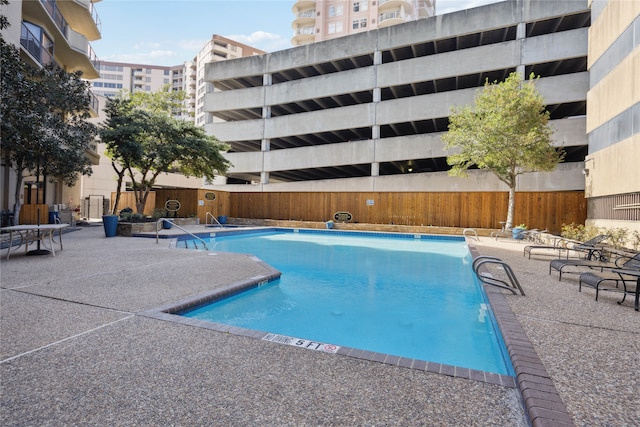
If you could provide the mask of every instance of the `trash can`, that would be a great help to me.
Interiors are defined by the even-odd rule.
[[[221,224],[226,224],[227,222],[227,216],[218,216],[218,222]]]
[[[59,212],[55,211],[56,212],[49,212],[49,224],[54,224],[58,223],[59,216]]]

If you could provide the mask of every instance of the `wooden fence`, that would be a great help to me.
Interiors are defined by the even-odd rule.
[[[427,225],[447,227],[500,228],[500,221],[506,221],[508,202],[508,192],[475,192],[471,193],[449,192],[403,192],[399,193],[377,192],[365,193],[343,192],[321,193],[231,193],[230,217],[290,220],[325,221],[333,219],[335,212],[350,212],[353,222],[378,224]],[[528,228],[547,229],[558,234],[563,224],[584,224],[586,217],[586,202],[583,191],[564,192],[516,192],[514,224],[526,224]]]
[[[152,215],[155,208],[163,210],[167,200],[179,200],[181,208],[175,215],[180,217],[197,216],[204,223],[207,211],[215,216],[258,219],[316,221],[326,221],[333,218],[337,212],[348,212],[351,216],[351,222],[360,223],[471,228],[500,229],[500,221],[506,221],[508,202],[508,192],[435,192],[431,193],[421,192],[297,192],[231,193],[198,189],[161,189],[151,194],[145,210],[145,215]],[[529,228],[547,229],[552,232],[559,233],[563,224],[585,224],[587,208],[583,190],[562,192],[516,192],[514,225],[525,224]],[[134,193],[126,192],[121,195],[120,208],[130,206],[135,210]]]

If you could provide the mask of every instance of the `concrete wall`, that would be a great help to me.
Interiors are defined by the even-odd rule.
[[[620,214],[614,206],[618,203],[619,198],[640,193],[640,180],[638,176],[640,151],[640,1],[599,1],[592,3],[592,24],[589,31],[589,56],[590,88],[587,98],[587,127],[590,153],[585,161],[586,180],[585,195],[589,200],[590,213],[588,223],[595,226],[624,228],[640,231],[640,222],[632,218],[640,218],[640,206],[625,209],[626,220],[617,220]]]

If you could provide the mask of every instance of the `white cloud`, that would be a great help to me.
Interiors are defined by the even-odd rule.
[[[178,43],[178,47],[183,50],[187,50],[193,52],[197,52],[204,47],[208,40],[201,40],[193,39],[191,40],[180,40]]]
[[[269,52],[286,48],[291,47],[290,41],[283,38],[279,35],[263,31],[256,31],[248,35],[227,35],[225,37],[250,46]]]
[[[141,49],[141,50],[148,49],[156,49],[160,47],[160,44],[155,42],[138,42],[133,45],[132,48],[136,50]]]

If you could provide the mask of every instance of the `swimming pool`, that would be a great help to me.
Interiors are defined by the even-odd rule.
[[[463,239],[426,236],[389,235],[382,237],[375,233],[353,233],[311,230],[289,230],[283,231],[212,238],[209,243],[210,250],[253,254],[281,271],[281,278],[239,294],[179,313],[184,316],[271,333],[272,340],[277,341],[290,337],[338,346],[342,346],[507,375],[512,375],[512,368],[482,288],[477,282],[470,266],[471,256]]]

